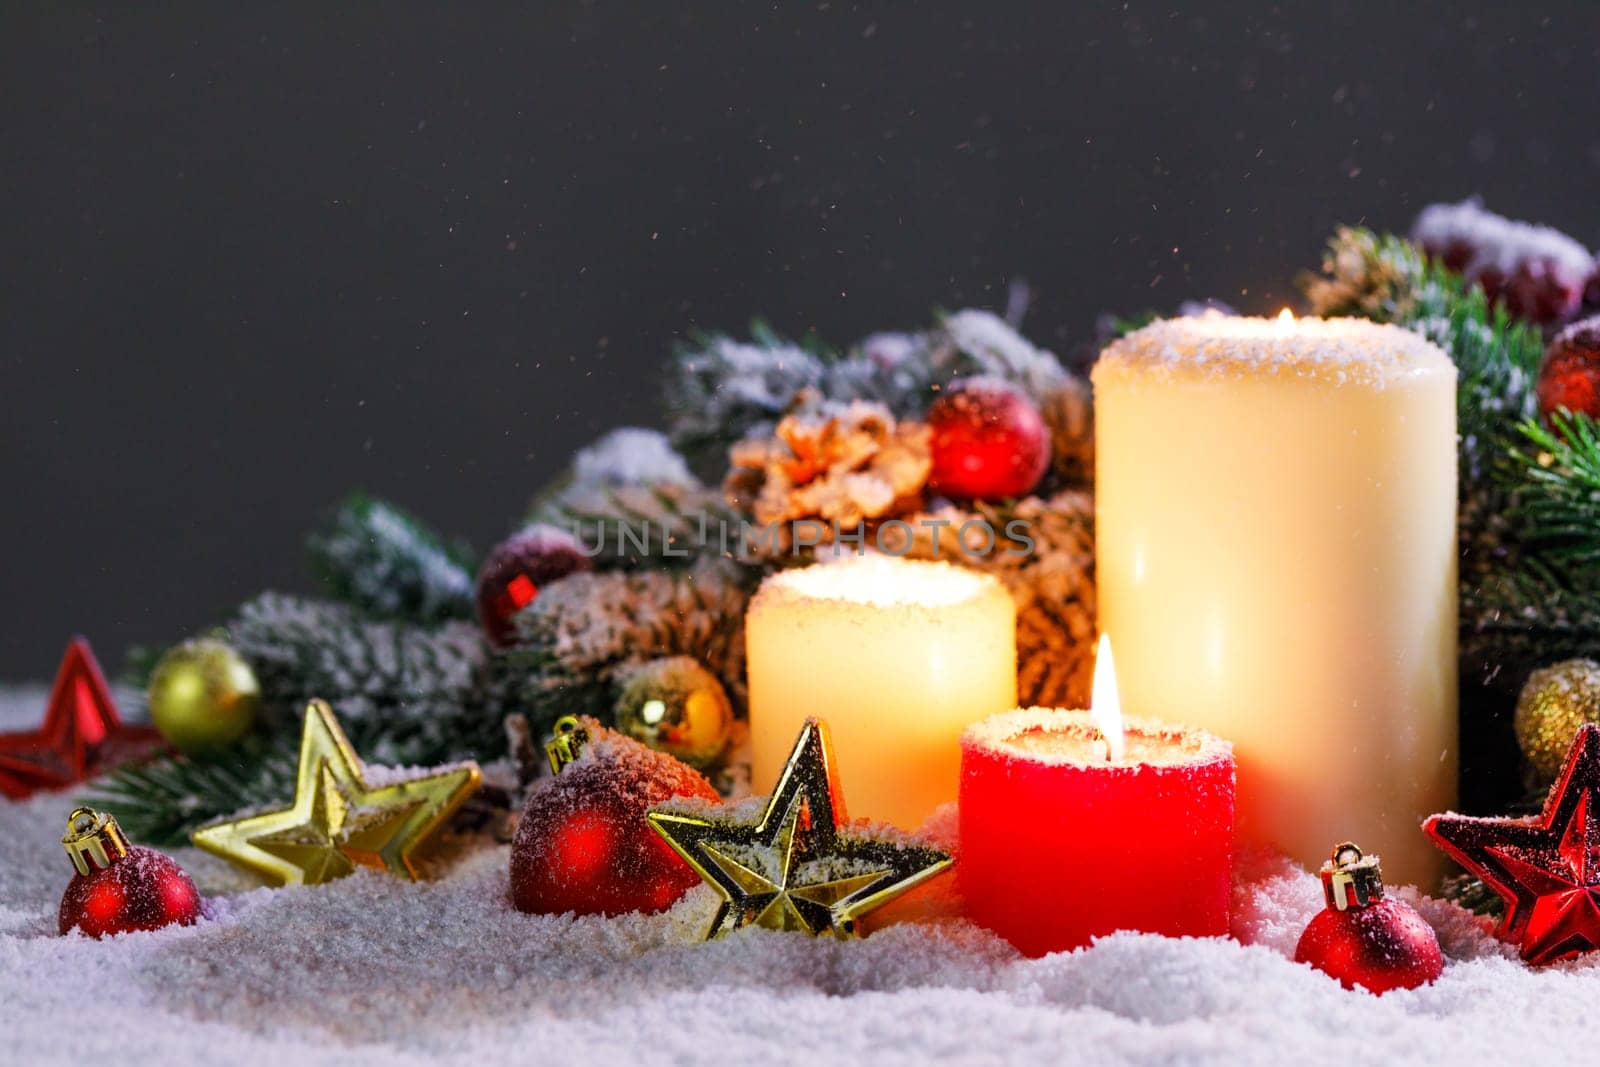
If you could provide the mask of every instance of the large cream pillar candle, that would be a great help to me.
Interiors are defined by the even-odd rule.
[[[1361,320],[1271,320],[1210,315],[1157,322],[1109,345],[1094,369],[1097,469],[1097,565],[1101,625],[1115,642],[1124,709],[1133,715],[1194,722],[1236,743],[1240,832],[1244,839],[1279,849],[1313,868],[1342,839],[1381,855],[1392,880],[1433,887],[1444,865],[1419,828],[1423,816],[1453,807],[1457,781],[1455,371],[1446,354],[1414,333]]]
[[[919,562],[869,555],[780,572],[766,579],[749,604],[746,622],[753,788],[758,794],[770,791],[806,717],[823,717],[831,729],[841,780],[848,784],[849,815],[915,829],[938,805],[957,799],[961,731],[973,722],[1013,706],[1016,700],[1015,607],[1007,590],[994,578],[942,562]]]

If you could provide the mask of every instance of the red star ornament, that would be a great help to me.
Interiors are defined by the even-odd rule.
[[[161,745],[160,735],[151,727],[123,724],[88,642],[78,637],[69,642],[52,688],[43,721],[35,730],[0,735],[0,793],[13,800],[25,799],[36,791],[57,789],[80,782],[119,763],[151,753]]]
[[[1486,818],[1447,814],[1430,816],[1423,828],[1434,842],[1506,901],[1507,909],[1497,934],[1520,948],[1523,960],[1538,966],[1600,948],[1600,726],[1588,723],[1577,732],[1561,772],[1539,816]]]

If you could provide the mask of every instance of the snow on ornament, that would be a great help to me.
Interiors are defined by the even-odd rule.
[[[1338,979],[1348,990],[1359,986],[1377,994],[1400,988],[1414,988],[1435,980],[1442,973],[1443,959],[1437,937],[1431,926],[1406,902],[1385,895],[1378,856],[1365,856],[1353,842],[1336,845],[1331,858],[1320,870],[1327,907],[1311,919],[1296,948],[1294,958]]]
[[[1596,271],[1595,257],[1574,239],[1552,228],[1508,219],[1484,209],[1482,199],[1475,197],[1456,204],[1439,203],[1426,206],[1413,224],[1412,237],[1432,259],[1478,283],[1491,301],[1500,301],[1513,316],[1550,326],[1569,320],[1581,308],[1585,288]]]
[[[649,825],[723,900],[705,935],[710,941],[747,926],[847,939],[857,935],[859,918],[949,868],[951,855],[894,831],[867,832],[849,827],[828,730],[822,720],[807,719],[773,791],[758,812],[720,814],[673,803],[649,812]]]
[[[931,433],[932,466],[928,485],[936,492],[963,499],[999,499],[1023,496],[1035,487],[1050,465],[1051,438],[1037,404],[1021,389],[1001,379],[983,378],[956,379],[929,408],[928,421]]]
[[[542,586],[573,573],[592,570],[592,563],[569,532],[544,524],[534,524],[522,530],[503,541],[492,550],[482,566],[476,580],[476,603],[481,624],[490,643],[498,647],[507,647],[517,642],[515,615],[534,600]]]
[[[1546,350],[1537,378],[1536,393],[1540,415],[1547,420],[1559,409],[1600,419],[1600,316],[1594,316],[1571,324],[1557,335]]]
[[[721,797],[703,776],[678,760],[586,718],[568,717],[557,723],[556,736],[547,747],[555,776],[532,790],[512,842],[510,862],[510,896],[517,910],[538,914],[618,915],[629,912],[659,912],[669,907],[698,881],[696,875],[650,828],[645,819],[650,809],[677,796],[715,804]]]
[[[1517,946],[1526,962],[1540,966],[1600,949],[1600,909],[1595,906],[1600,887],[1600,725],[1586,724],[1576,733],[1560,775],[1538,816],[1489,818],[1446,813],[1429,817],[1423,828],[1433,842],[1506,902],[1506,910],[1498,928],[1500,938]]]
[[[201,898],[188,874],[172,859],[153,849],[130,844],[113,816],[81,806],[68,815],[68,830],[61,842],[77,871],[61,899],[58,926],[62,936],[78,929],[91,938],[176,925],[192,925],[201,915]]]

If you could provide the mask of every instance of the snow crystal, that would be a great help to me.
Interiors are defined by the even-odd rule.
[[[1295,940],[1322,902],[1317,880],[1280,859],[1241,857],[1233,942],[1119,933],[1082,950],[1027,961],[990,934],[958,919],[888,926],[857,942],[835,942],[753,928],[713,944],[698,942],[718,902],[714,891],[698,886],[666,913],[615,918],[525,915],[508,905],[508,849],[485,838],[462,843],[435,881],[417,884],[367,870],[325,887],[253,888],[237,869],[192,848],[172,852],[211,899],[211,917],[197,925],[97,940],[54,933],[56,907],[72,871],[58,840],[74,799],[67,793],[0,805],[0,1031],[11,1063],[413,1064],[778,1062],[969,1063],[1279,1063],[1355,1056],[1390,1063],[1585,1061],[1592,1053],[1586,1022],[1600,993],[1600,960],[1529,970],[1460,909],[1398,889],[1439,931],[1448,964],[1433,986],[1372,997],[1289,960]],[[24,698],[0,699],[0,721],[8,729],[35,721],[44,693],[35,688]]]
[[[1103,351],[1091,374],[1097,387],[1119,380],[1144,381],[1154,375],[1191,380],[1248,379],[1269,375],[1290,376],[1327,382],[1381,387],[1456,372],[1445,352],[1419,335],[1399,327],[1353,318],[1284,320],[1210,313],[1198,316],[1160,320],[1116,340]]]

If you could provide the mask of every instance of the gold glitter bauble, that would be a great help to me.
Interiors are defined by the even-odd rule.
[[[647,663],[629,678],[613,710],[616,729],[627,736],[702,770],[718,763],[727,746],[733,721],[733,711],[724,687],[714,675],[691,656],[673,656]]]
[[[246,734],[253,725],[260,701],[259,683],[247,662],[227,643],[213,638],[199,638],[172,647],[157,663],[148,686],[148,700],[152,720],[163,737],[180,751],[187,753],[225,748]]]
[[[1516,707],[1514,724],[1517,740],[1527,764],[1530,786],[1546,786],[1554,780],[1561,768],[1575,733],[1586,723],[1600,722],[1600,663],[1586,659],[1571,659],[1532,672],[1522,690]]]

